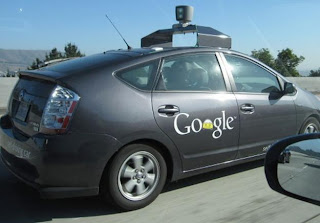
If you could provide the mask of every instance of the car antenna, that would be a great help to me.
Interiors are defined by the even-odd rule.
[[[106,13],[107,20],[108,19],[112,25],[118,33],[127,46],[127,49],[130,50],[133,48],[129,46],[129,45],[121,34],[120,32],[116,27]]]

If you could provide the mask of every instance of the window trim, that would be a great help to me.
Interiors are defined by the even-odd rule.
[[[155,84],[153,90],[153,92],[162,93],[204,93],[217,94],[228,93],[232,93],[230,82],[227,73],[223,70],[224,68],[219,57],[219,53],[214,51],[204,51],[202,52],[194,52],[184,53],[172,55],[165,57],[161,57],[159,68],[157,72]],[[156,89],[158,85],[161,75],[164,63],[164,61],[172,58],[188,56],[199,55],[204,55],[206,54],[210,54],[216,57],[217,62],[220,68],[222,79],[224,82],[226,90],[224,91],[203,90],[203,91],[182,90],[158,90]]]
[[[226,55],[230,55],[247,61],[253,64],[254,64],[264,70],[271,75],[273,75],[276,79],[280,89],[280,91],[283,91],[283,87],[280,82],[279,80],[279,76],[275,73],[268,69],[262,64],[257,62],[258,61],[253,60],[249,57],[245,57],[245,56],[233,53],[227,52],[220,52],[221,58],[222,56],[223,65],[227,71],[229,79],[232,87],[232,91],[235,93],[247,94],[264,95],[268,95],[271,93],[255,92],[243,92],[237,91],[237,89],[233,76],[232,72],[229,68],[229,64],[225,56]]]

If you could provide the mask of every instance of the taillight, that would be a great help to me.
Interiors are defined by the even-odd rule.
[[[41,122],[40,129],[40,133],[51,134],[64,133],[67,129],[76,107],[79,101],[80,97],[74,92],[66,88],[57,85],[51,94],[44,109]]]

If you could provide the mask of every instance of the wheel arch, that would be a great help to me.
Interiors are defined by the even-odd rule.
[[[143,144],[148,145],[154,148],[162,155],[165,160],[167,167],[167,179],[171,181],[171,180],[173,176],[174,162],[173,157],[169,149],[162,143],[156,140],[152,139],[139,139],[125,145],[134,144]]]
[[[174,158],[174,154],[169,150],[167,146],[160,142],[158,140],[145,138],[146,139],[137,139],[135,140],[122,145],[111,157],[106,164],[101,177],[99,187],[101,190],[101,186],[104,181],[105,176],[106,178],[107,171],[112,162],[119,152],[125,147],[132,144],[141,144],[148,145],[156,149],[163,157],[166,163],[167,167],[167,181],[169,182],[177,178],[178,174],[181,170],[181,165],[179,165],[180,159],[178,162],[177,158]]]
[[[320,124],[320,115],[318,114],[313,114],[309,117],[313,117],[317,119]]]
[[[310,118],[315,118],[320,124],[320,115],[318,114],[312,114],[310,115],[304,119],[304,120],[300,126],[297,133],[298,134],[300,133],[302,129]]]

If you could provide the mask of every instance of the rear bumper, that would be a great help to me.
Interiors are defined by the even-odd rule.
[[[99,187],[42,187],[41,185],[29,180],[23,176],[23,171],[17,169],[12,166],[11,163],[6,160],[2,154],[6,152],[5,151],[2,147],[1,150],[1,157],[2,161],[5,165],[12,173],[14,175],[19,179],[28,185],[38,190],[42,198],[50,199],[65,198],[72,197],[93,196],[99,194]]]
[[[14,127],[8,128],[1,125],[0,132],[0,136],[1,158],[6,167],[15,175],[20,179],[29,185],[37,189],[44,198],[59,198],[96,195],[99,193],[99,186],[101,177],[104,169],[108,161],[120,145],[116,139],[110,136],[101,134],[77,133],[72,133],[56,136],[50,136],[39,134],[31,137],[27,137],[18,132]],[[1,122],[5,124],[5,120],[9,116],[3,116]]]

